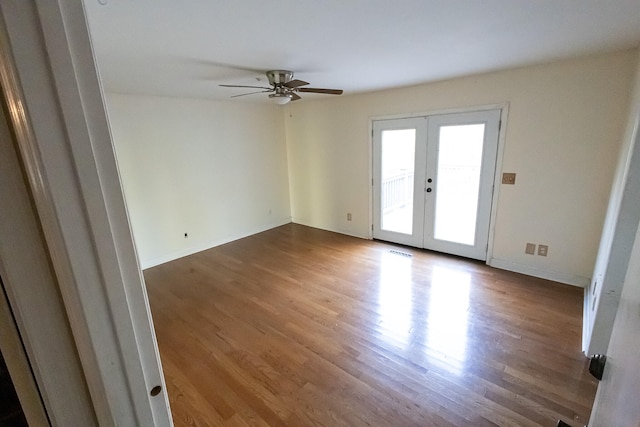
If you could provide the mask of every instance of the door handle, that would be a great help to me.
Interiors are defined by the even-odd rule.
[[[432,191],[432,189],[430,188],[426,188],[426,190],[424,191],[428,192],[428,193]]]

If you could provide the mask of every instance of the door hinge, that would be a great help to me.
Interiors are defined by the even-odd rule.
[[[371,181],[371,185],[374,186],[374,180],[372,177]]]
[[[374,230],[374,226],[372,223],[371,228],[372,233]]]
[[[498,130],[500,131],[501,130],[502,120],[500,120],[499,123]]]

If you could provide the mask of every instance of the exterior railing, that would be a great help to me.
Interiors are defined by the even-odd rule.
[[[381,182],[381,192],[382,210],[384,214],[412,203],[413,197],[413,189],[414,173],[411,171],[407,171],[388,177]]]

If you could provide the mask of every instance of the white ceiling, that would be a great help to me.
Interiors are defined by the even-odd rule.
[[[107,90],[115,92],[222,99],[245,92],[241,89],[219,88],[218,84],[264,85],[266,80],[260,70],[293,69],[296,78],[311,82],[311,86],[344,89],[345,94],[396,87],[634,47],[640,45],[640,0],[182,0],[84,0],[101,76]],[[244,101],[261,101],[265,95],[254,95],[234,99]],[[302,94],[306,97],[330,96]]]

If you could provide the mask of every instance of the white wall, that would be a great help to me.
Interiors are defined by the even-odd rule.
[[[516,185],[499,187],[493,251],[490,261],[492,265],[582,286],[588,285],[593,269],[626,116],[635,65],[635,50],[487,74],[394,90],[290,104],[285,118],[290,177],[291,209],[294,222],[364,237],[370,236],[371,216],[370,187],[370,118],[389,115],[425,113],[490,104],[510,103],[501,170],[518,173]],[[543,243],[549,246],[548,257],[524,255],[525,242]],[[346,222],[346,212],[353,213],[353,222]]]
[[[285,136],[282,110],[276,106],[233,102],[128,95],[109,93],[106,97],[111,128],[138,254],[143,268],[148,267],[290,222],[290,213]]]
[[[592,280],[587,295],[585,311],[583,346],[587,354],[605,353],[618,307],[624,279],[628,264],[631,249],[640,218],[640,144],[639,140],[640,112],[640,51],[638,51],[635,84],[628,114],[626,128],[621,149],[601,240]]]

